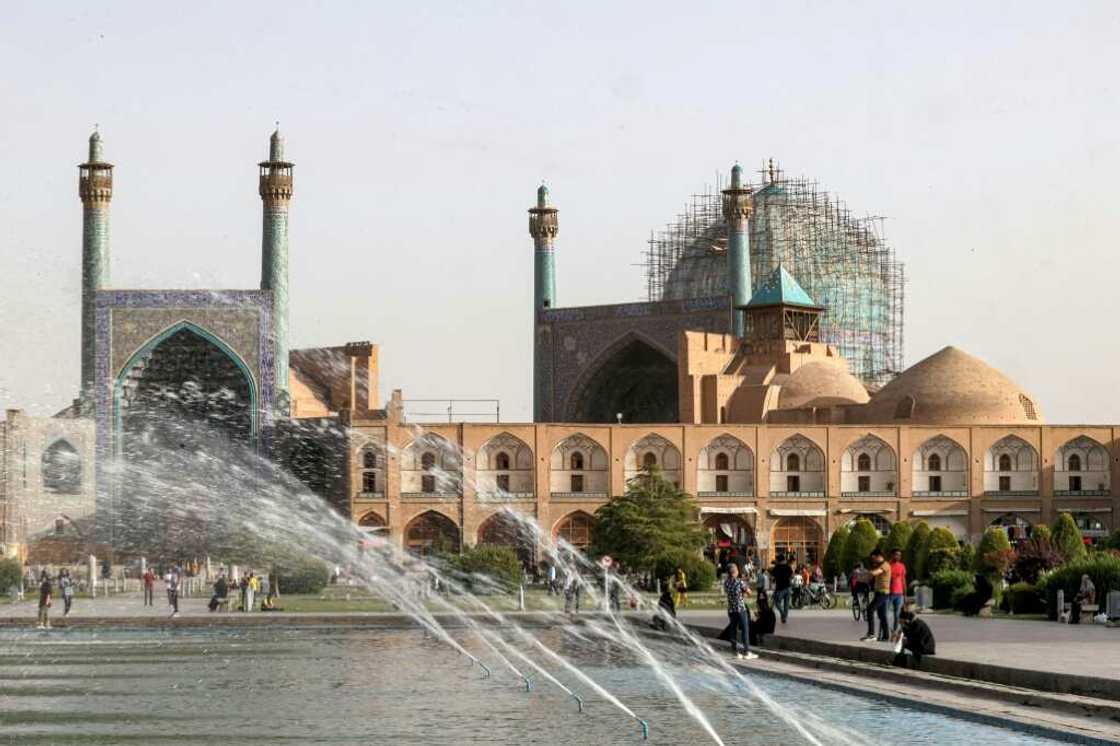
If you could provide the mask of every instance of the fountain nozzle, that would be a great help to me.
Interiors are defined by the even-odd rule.
[[[648,723],[644,720],[639,720],[642,730],[642,736],[643,740],[648,740],[649,730]]]

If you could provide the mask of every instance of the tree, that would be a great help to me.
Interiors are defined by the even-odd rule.
[[[1064,558],[1066,562],[1071,562],[1082,558],[1087,554],[1082,535],[1070,513],[1062,512],[1058,516],[1053,526],[1051,542],[1053,546]]]
[[[936,527],[930,534],[922,558],[918,561],[927,576],[931,576],[938,572],[956,568],[959,551],[959,545],[951,531],[943,527]]]
[[[977,549],[975,570],[986,575],[995,575],[999,569],[996,565],[999,557],[1002,553],[1011,549],[1007,533],[1003,528],[993,526],[986,530]]]
[[[880,537],[873,524],[867,518],[860,518],[853,525],[845,542],[843,556],[843,570],[850,573],[858,561],[866,564],[868,557],[878,544]]]
[[[678,556],[683,552],[697,552],[706,542],[705,532],[697,521],[698,509],[690,496],[664,477],[659,468],[654,467],[629,481],[624,495],[613,498],[596,511],[591,536],[591,553],[599,555],[610,555],[634,570],[651,571],[661,556]]]
[[[1030,540],[1019,546],[1014,564],[1014,571],[1019,580],[1032,584],[1038,582],[1040,576],[1063,563],[1062,554],[1056,550],[1049,539],[1033,536]]]
[[[904,562],[908,569],[908,577],[915,579],[923,579],[925,576],[919,566],[919,561],[921,550],[930,533],[930,529],[927,523],[922,521],[913,526],[913,530],[904,551]]]
[[[826,578],[836,578],[844,571],[843,566],[845,544],[851,531],[846,524],[836,529],[830,539],[822,564],[822,569]]]
[[[890,531],[882,544],[882,548],[885,554],[889,559],[891,552],[897,549],[905,552],[908,542],[915,528],[909,523],[905,521],[898,521],[892,525]]]

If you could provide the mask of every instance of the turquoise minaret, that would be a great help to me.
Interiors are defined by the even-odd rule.
[[[269,160],[260,163],[259,190],[263,205],[261,290],[271,290],[273,302],[272,328],[273,334],[274,400],[271,404],[279,414],[287,414],[289,406],[288,386],[289,382],[288,303],[288,221],[289,207],[293,191],[293,164],[285,160],[284,151],[285,142],[277,127],[270,139]]]
[[[100,134],[96,131],[89,137],[87,162],[79,164],[79,193],[83,206],[81,340],[81,391],[84,399],[91,394],[95,379],[95,293],[109,284],[110,258],[110,209],[113,181],[113,165],[104,161]]]
[[[534,307],[535,311],[555,307],[555,273],[554,240],[558,232],[558,210],[550,205],[548,188],[543,184],[537,189],[537,205],[530,209],[529,230],[534,242],[535,256],[535,282]]]
[[[727,258],[733,334],[741,339],[745,334],[745,308],[751,297],[751,280],[749,246],[749,220],[752,208],[751,189],[742,183],[742,167],[737,163],[732,167],[730,187],[723,190],[723,213],[728,229],[728,239]]]

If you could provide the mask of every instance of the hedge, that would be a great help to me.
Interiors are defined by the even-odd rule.
[[[1020,582],[1010,586],[1004,596],[1005,605],[1015,614],[1039,614],[1045,612],[1046,608],[1045,601],[1038,588],[1030,583]]]
[[[968,594],[974,590],[973,577],[972,573],[960,570],[948,569],[934,574],[930,579],[929,584],[933,592],[933,608],[938,609],[951,608],[955,607],[957,599],[953,599],[958,590]]]
[[[850,573],[858,561],[867,565],[869,556],[879,543],[880,537],[871,521],[865,518],[860,518],[855,522],[845,543],[843,555],[843,571]]]
[[[1044,591],[1047,613],[1051,619],[1057,619],[1057,590],[1064,589],[1066,602],[1070,602],[1079,591],[1082,574],[1088,574],[1095,586],[1098,604],[1103,604],[1109,592],[1120,590],[1120,556],[1107,552],[1096,552],[1082,559],[1068,563],[1052,571],[1038,586]]]
[[[1086,555],[1086,550],[1082,535],[1070,513],[1061,512],[1053,525],[1051,541],[1052,546],[1064,557],[1067,562],[1080,559]]]
[[[462,581],[472,592],[489,591],[505,592],[514,589],[520,584],[522,577],[522,566],[515,549],[511,546],[482,544],[474,547],[466,546],[460,555],[451,555],[446,558],[449,566],[460,575]]]
[[[663,585],[667,582],[672,583],[678,566],[685,572],[687,585],[689,591],[701,592],[710,590],[716,581],[716,569],[714,565],[703,557],[693,553],[667,554],[657,559],[654,569],[656,578],[660,579]]]
[[[330,578],[331,570],[325,562],[311,557],[279,559],[273,565],[271,571],[273,577],[277,584],[278,592],[290,594],[316,594],[321,592],[326,586]]]
[[[885,555],[889,559],[892,552],[897,549],[905,552],[909,540],[915,528],[909,523],[905,521],[898,521],[892,525],[890,531],[883,541],[882,546]]]
[[[4,559],[0,559],[0,594],[5,594],[13,587],[18,587],[21,581],[22,569],[19,561],[13,558],[8,558]]]
[[[930,529],[927,523],[923,521],[915,525],[904,552],[904,561],[909,571],[908,576],[913,579],[923,579],[927,576],[921,563],[921,551],[930,534]]]
[[[959,546],[955,537],[949,529],[939,526],[932,531],[926,544],[920,564],[924,569],[926,576],[932,576],[941,571],[956,569],[958,565]]]
[[[836,529],[830,539],[823,559],[822,568],[826,578],[830,579],[835,578],[845,571],[842,565],[845,545],[850,532],[848,525],[842,525]]]
[[[1011,549],[1010,544],[1006,531],[1002,528],[993,526],[986,530],[982,538],[976,553],[975,564],[975,571],[990,575],[994,573],[988,561],[988,555],[993,553]]]

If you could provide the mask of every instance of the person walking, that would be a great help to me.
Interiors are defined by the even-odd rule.
[[[573,612],[573,602],[575,614],[579,612],[580,592],[580,582],[577,573],[570,569],[566,573],[563,591],[565,601],[564,608],[565,613],[570,614]]]
[[[253,611],[255,608],[255,599],[260,587],[259,577],[250,571],[248,578],[246,598],[247,602],[247,606],[246,611]]]
[[[687,590],[688,592],[687,577],[682,567],[678,567],[674,577],[675,605],[678,610],[688,604]]]
[[[727,610],[729,619],[730,641],[733,654],[739,659],[756,659],[758,655],[751,652],[749,646],[750,628],[749,615],[744,598],[750,594],[749,586],[741,579],[738,566],[731,562],[728,566],[728,573],[723,585],[727,601]]]
[[[58,582],[60,591],[62,595],[64,603],[64,617],[68,617],[70,613],[73,599],[74,585],[68,569],[63,569],[60,573]]]
[[[49,609],[52,603],[52,587],[49,574],[46,570],[42,570],[40,578],[39,591],[38,620],[37,629],[50,629],[51,627],[49,620]]]
[[[794,573],[792,565],[793,561],[792,555],[787,561],[784,555],[779,554],[770,574],[774,587],[774,603],[783,625],[787,622],[789,611],[792,580]]]
[[[168,602],[172,609],[171,617],[176,617],[179,613],[179,593],[181,578],[177,568],[173,566],[166,575],[165,579]]]
[[[154,606],[154,585],[156,577],[149,566],[145,571],[142,577],[143,582],[144,600],[144,606]]]
[[[557,570],[555,563],[550,563],[548,566],[547,576],[548,588],[548,595],[554,595],[558,593]]]
[[[907,575],[907,570],[902,558],[902,551],[897,548],[891,551],[890,568],[891,576],[889,602],[892,613],[892,635],[898,634],[900,630],[900,617],[905,600],[907,585],[906,579]]]
[[[874,641],[889,641],[890,637],[887,619],[887,605],[889,597],[891,584],[891,568],[890,563],[886,561],[881,551],[877,548],[872,551],[869,559],[871,580],[874,592],[870,605],[867,618],[868,624],[867,634],[860,640],[865,642]],[[879,632],[877,637],[875,630],[875,617],[879,618]]]

